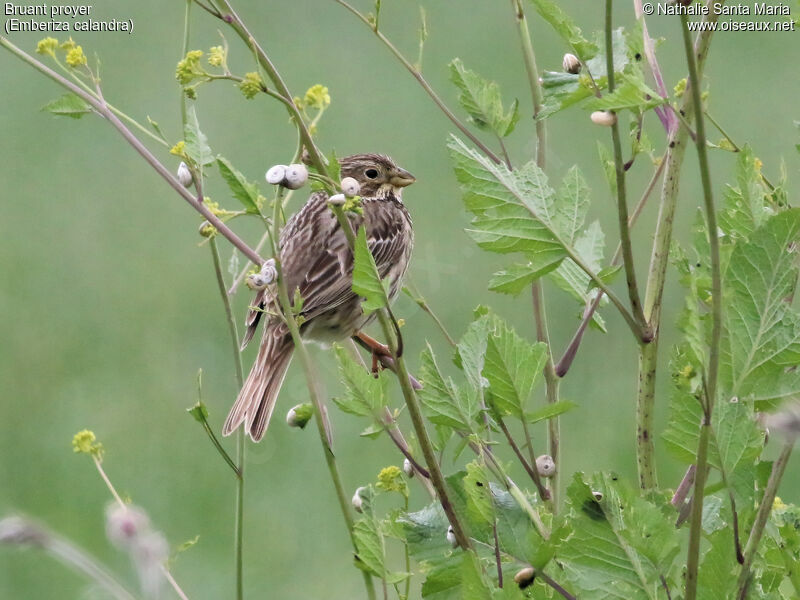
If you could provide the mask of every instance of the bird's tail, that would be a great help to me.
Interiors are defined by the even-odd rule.
[[[254,442],[261,440],[267,428],[294,349],[292,340],[281,323],[267,323],[256,360],[224,424],[223,435],[229,435],[244,422],[246,431]]]

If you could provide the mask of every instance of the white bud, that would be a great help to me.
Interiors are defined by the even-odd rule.
[[[617,118],[616,114],[610,111],[596,111],[591,113],[591,119],[593,123],[603,126],[610,127],[617,123]]]
[[[359,487],[355,492],[353,496],[351,501],[353,507],[356,512],[361,513],[363,512],[363,500],[361,496],[361,491],[364,490],[364,487]]]
[[[581,64],[579,59],[573,54],[568,53],[564,55],[562,62],[562,66],[564,71],[571,74],[578,74],[581,69]]]
[[[450,525],[447,531],[446,538],[448,542],[454,548],[458,548],[458,541],[455,535],[452,525]]]
[[[405,458],[403,465],[403,470],[406,475],[406,476],[410,478],[414,476],[414,468],[411,462],[408,458]]]
[[[308,181],[308,171],[305,165],[301,164],[290,164],[285,170],[284,185],[288,188],[294,190],[301,188]]]
[[[346,196],[343,194],[336,194],[331,196],[328,200],[329,203],[338,206],[343,206],[346,202]]]
[[[258,291],[262,290],[266,288],[269,282],[263,274],[259,273],[249,274],[245,282],[248,288],[254,291]]]
[[[284,165],[274,165],[266,172],[265,177],[267,183],[275,185],[280,184],[284,180],[287,167]]]
[[[286,421],[288,426],[303,429],[305,427],[313,415],[313,408],[311,404],[305,403],[307,404],[300,404],[296,405],[289,410],[286,417]]]
[[[555,475],[556,471],[556,466],[551,456],[544,454],[546,455],[541,455],[536,458],[536,467],[538,472],[541,477],[549,478]]]
[[[520,589],[524,589],[532,584],[535,576],[535,570],[531,567],[525,567],[517,572],[514,577],[514,580],[518,585]]]
[[[360,185],[357,180],[351,177],[344,177],[340,183],[340,187],[343,193],[348,197],[353,197],[359,194],[360,190]]]
[[[185,162],[181,162],[178,168],[177,173],[177,177],[179,181],[183,186],[187,188],[191,186],[193,182],[193,177],[191,172]]]

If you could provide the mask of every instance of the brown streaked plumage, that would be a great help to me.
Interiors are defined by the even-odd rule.
[[[290,299],[298,289],[303,300],[301,332],[304,338],[326,345],[350,337],[371,321],[375,315],[363,316],[360,299],[352,290],[353,257],[346,238],[335,216],[327,206],[328,194],[317,191],[286,224],[280,238],[280,260]],[[376,154],[358,154],[341,159],[341,177],[354,177],[359,183],[364,215],[348,214],[354,230],[365,224],[368,244],[382,279],[388,279],[390,300],[398,294],[410,258],[413,242],[412,221],[401,199],[402,189],[415,181],[414,177],[385,156]],[[287,328],[280,318],[266,314],[264,308],[277,313],[279,309],[274,288],[268,287],[257,293],[252,305],[260,310],[248,311],[243,347],[251,340],[263,315],[266,322],[257,358],[224,424],[223,434],[227,436],[243,424],[248,435],[256,442],[262,438],[269,423],[294,347]]]

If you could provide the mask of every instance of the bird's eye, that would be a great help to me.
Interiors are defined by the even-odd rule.
[[[372,168],[365,170],[365,174],[367,178],[373,179],[377,178],[378,174],[377,170],[373,168]]]

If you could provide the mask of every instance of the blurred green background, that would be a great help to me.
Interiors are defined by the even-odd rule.
[[[234,478],[185,409],[196,401],[196,372],[204,369],[204,397],[217,430],[236,394],[229,341],[208,247],[199,247],[198,218],[110,128],[97,117],[73,121],[39,112],[40,107],[63,91],[9,54],[0,51],[0,207],[0,514],[24,512],[71,538],[134,582],[126,557],[111,548],[104,536],[103,511],[110,497],[88,458],[72,454],[69,443],[76,430],[92,428],[107,449],[105,467],[118,488],[145,509],[174,546],[199,534],[199,543],[180,557],[173,571],[191,598],[232,598]],[[513,299],[486,292],[487,279],[507,259],[479,251],[462,231],[468,222],[444,146],[451,125],[373,35],[333,1],[306,0],[262,2],[238,0],[237,7],[298,96],[316,82],[328,85],[333,101],[318,132],[322,147],[343,154],[373,150],[389,154],[419,178],[405,196],[415,222],[417,243],[411,269],[412,279],[454,335],[461,335],[476,304],[489,303],[529,339],[534,335],[528,296]],[[305,384],[295,364],[284,386],[271,430],[261,444],[248,446],[245,540],[246,590],[250,598],[361,597],[362,588],[314,430],[287,429],[282,417],[291,405],[306,400]],[[797,37],[790,33],[717,33],[706,72],[711,89],[710,111],[738,143],[751,142],[771,179],[787,170],[791,197],[798,192],[797,102],[800,92]],[[564,479],[576,470],[612,469],[635,478],[633,405],[637,354],[624,323],[606,308],[609,335],[589,332],[561,393],[581,406],[562,419]],[[93,7],[94,19],[134,19],[134,32],[75,35],[89,56],[99,55],[106,98],[139,120],[155,119],[170,140],[180,139],[179,92],[173,69],[180,56],[184,3],[113,1]],[[501,84],[505,99],[519,97],[524,115],[508,145],[517,162],[529,159],[534,149],[528,92],[509,2],[426,2],[430,30],[423,71],[449,104],[456,104],[446,65],[453,57]],[[267,166],[288,160],[296,142],[282,107],[264,97],[248,102],[230,84],[202,87],[196,109],[213,149],[229,158],[252,179],[260,180]],[[581,166],[593,190],[592,216],[603,223],[611,253],[616,242],[616,213],[597,158],[596,139],[610,144],[607,130],[590,125],[587,113],[573,109],[549,120],[548,173],[556,180],[575,162]],[[0,599],[82,598],[90,595],[85,581],[37,554],[0,550]],[[373,480],[381,467],[400,461],[387,440],[358,438],[363,423],[332,409],[336,450],[348,491]],[[418,3],[383,1],[382,29],[412,58],[417,52]],[[405,333],[411,365],[427,337],[447,364],[448,348],[425,314],[403,296],[395,312],[406,321]],[[669,87],[686,73],[677,20],[651,17],[651,34],[667,38],[658,55]],[[555,348],[563,349],[577,324],[578,306],[548,285],[548,309]],[[691,150],[684,165],[676,237],[686,240],[690,220],[701,201],[696,161]],[[564,46],[530,10],[539,69],[559,70]],[[654,197],[634,233],[639,275],[644,281],[657,208]],[[662,360],[675,340],[674,322],[682,296],[671,270],[664,313]],[[588,33],[602,27],[602,3],[565,0],[562,4]],[[205,49],[219,43],[218,22],[195,8],[191,47]],[[712,152],[713,183],[718,200],[731,177],[736,155]],[[661,485],[676,486],[684,468],[670,458],[658,442]],[[313,350],[330,396],[339,392],[332,355]],[[234,72],[253,71],[249,50],[228,32]],[[641,158],[630,173],[631,202],[638,198],[652,171]],[[797,502],[800,486],[795,459],[780,494]],[[668,377],[661,371],[657,411],[659,432],[665,424]],[[235,208],[216,172],[206,190],[214,199]],[[234,228],[255,244],[258,224],[236,221]],[[13,34],[11,40],[30,52],[41,35]],[[617,3],[616,23],[631,26],[631,4]],[[652,118],[647,128],[659,153],[664,137]],[[248,303],[246,292],[236,299],[237,319]],[[178,162],[158,147],[159,157],[173,169]],[[247,369],[255,351],[250,348],[244,357]],[[535,432],[543,450],[544,429]],[[415,486],[413,503],[424,499]],[[222,240],[225,261],[231,248]]]

